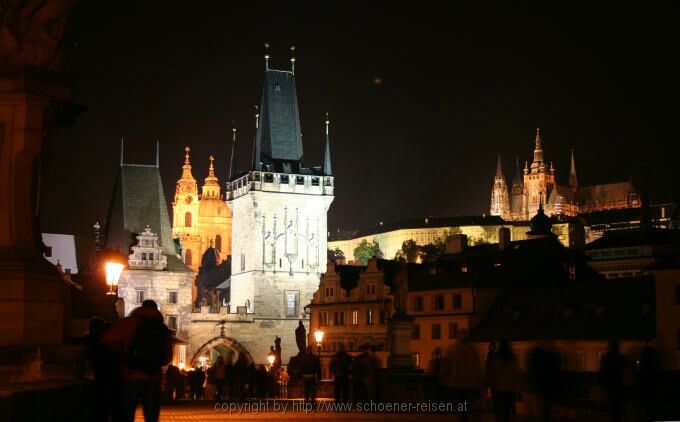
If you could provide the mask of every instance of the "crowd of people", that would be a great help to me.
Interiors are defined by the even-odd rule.
[[[499,422],[510,421],[515,410],[520,383],[526,383],[529,392],[534,393],[538,401],[538,415],[543,422],[553,420],[554,405],[568,403],[570,383],[563,372],[561,357],[558,353],[541,347],[534,348],[529,355],[526,377],[522,376],[518,362],[509,342],[505,340],[490,343],[485,361],[481,362],[476,349],[465,340],[466,332],[461,330],[456,341],[448,348],[435,369],[441,399],[459,402],[477,403],[478,410],[491,410]],[[601,358],[598,383],[604,394],[606,410],[613,422],[628,420],[649,420],[656,382],[655,375],[658,369],[658,361],[655,351],[648,345],[642,352],[639,360],[634,363],[619,352],[619,343],[612,339],[608,352]],[[459,414],[463,422],[475,415],[474,411]],[[634,414],[625,415],[631,409]]]

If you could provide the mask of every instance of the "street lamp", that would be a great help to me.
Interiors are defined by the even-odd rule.
[[[270,371],[273,366],[276,359],[276,354],[270,351],[267,357],[267,362],[268,360]]]
[[[114,291],[114,286],[117,286],[121,274],[125,266],[124,264],[112,260],[105,263],[106,281],[110,288],[106,295],[114,295],[118,294]]]
[[[320,330],[318,330],[314,332],[314,336],[317,343],[317,350],[319,355],[320,355],[322,340],[323,342],[324,332]]]

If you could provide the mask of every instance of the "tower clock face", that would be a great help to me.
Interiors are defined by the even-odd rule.
[[[186,203],[189,204],[192,202],[192,198],[191,196],[187,196],[185,200]]]

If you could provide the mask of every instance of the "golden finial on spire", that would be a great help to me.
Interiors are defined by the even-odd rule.
[[[329,118],[329,114],[328,112],[324,113],[326,114],[325,127],[326,125],[326,135],[330,134],[329,133],[329,125],[330,123]]]
[[[265,42],[264,45],[265,52],[264,56],[265,60],[265,69],[268,70],[269,70],[269,59],[270,57],[269,52],[269,48],[270,46],[268,42]]]
[[[290,60],[291,64],[291,71],[294,75],[295,69],[295,50],[296,48],[293,44],[290,48],[291,52],[291,56]]]
[[[190,147],[188,146],[186,146],[185,149],[185,164],[190,164],[190,154],[189,156],[190,151]]]

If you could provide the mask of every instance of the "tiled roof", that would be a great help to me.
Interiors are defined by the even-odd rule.
[[[577,200],[579,204],[592,203],[601,203],[623,201],[627,201],[629,198],[629,194],[637,192],[632,182],[628,181],[624,182],[597,185],[580,187],[577,190]]]
[[[154,166],[124,164],[120,168],[109,211],[105,233],[106,247],[112,249],[118,248],[122,252],[128,254],[131,247],[137,242],[135,237],[148,225],[159,238],[159,242],[163,249],[163,253],[168,259],[168,271],[191,271],[177,256],[173,239],[166,201],[158,168]]]
[[[630,229],[605,232],[604,236],[586,245],[586,250],[592,250],[627,247],[631,246],[652,245],[671,245],[680,239],[680,235],[676,230],[654,229],[650,230]]]

